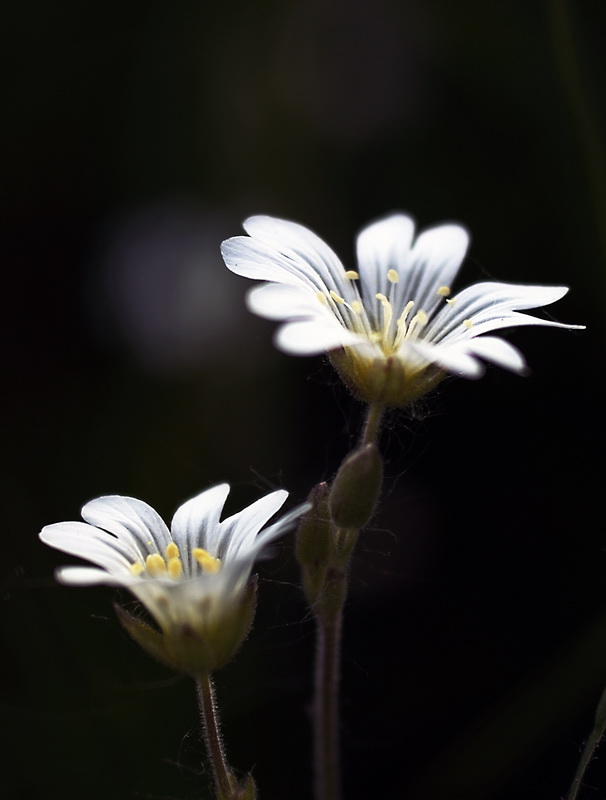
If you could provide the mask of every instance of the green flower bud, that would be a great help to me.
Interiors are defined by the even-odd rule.
[[[341,465],[333,482],[328,499],[329,508],[334,525],[342,529],[359,530],[367,524],[371,517],[378,499],[382,483],[383,473],[382,460],[376,444],[368,443],[348,456]]]

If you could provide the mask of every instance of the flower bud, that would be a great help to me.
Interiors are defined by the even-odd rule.
[[[365,526],[372,516],[381,488],[383,473],[382,461],[376,444],[368,443],[349,455],[340,466],[329,493],[328,503],[333,523],[339,528],[359,530]]]
[[[322,482],[313,488],[308,498],[311,508],[307,514],[301,519],[296,539],[296,556],[301,566],[304,592],[310,605],[314,605],[324,585],[326,571],[329,561],[333,531],[328,504],[329,489],[326,483]]]
[[[300,564],[312,567],[317,566],[326,561],[329,552],[331,535],[331,519],[328,504],[329,489],[327,483],[321,482],[313,488],[308,498],[311,508],[301,519],[296,537],[296,556]]]

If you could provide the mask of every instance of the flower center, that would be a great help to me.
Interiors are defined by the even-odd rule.
[[[174,542],[170,542],[165,549],[164,556],[159,553],[152,553],[147,556],[144,563],[137,561],[130,566],[131,574],[143,577],[167,577],[177,580],[183,576],[183,566],[178,547]],[[203,573],[217,573],[221,567],[221,560],[213,556],[204,549],[198,547],[192,549],[192,555],[195,562]]]
[[[331,305],[334,312],[346,328],[364,336],[380,347],[386,357],[393,355],[404,341],[417,338],[430,319],[426,310],[419,309],[410,317],[415,301],[410,299],[402,306],[401,299],[393,297],[396,292],[395,288],[400,281],[399,274],[395,269],[389,269],[386,275],[389,287],[386,294],[379,292],[375,294],[375,299],[378,303],[372,307],[364,305],[361,294],[358,288],[359,274],[355,271],[349,270],[344,273],[345,281],[344,285],[346,297],[342,297],[335,291],[317,293],[318,300],[325,304]],[[452,290],[447,286],[440,286],[435,293],[445,299],[450,306],[456,301],[449,299]]]

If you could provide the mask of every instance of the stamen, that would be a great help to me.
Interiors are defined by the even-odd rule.
[[[398,346],[406,335],[407,329],[406,320],[410,312],[414,305],[414,301],[410,299],[405,306],[402,313],[398,319],[396,324],[397,332],[394,342],[394,347]]]
[[[358,280],[359,278],[359,274],[357,271],[353,270],[349,270],[345,272],[345,277],[350,280]]]
[[[447,304],[452,307],[457,302],[458,298],[456,298],[448,299],[447,297],[446,302]]]
[[[146,562],[146,569],[149,574],[154,577],[166,574],[166,564],[163,557],[157,553],[147,555]]]
[[[324,292],[318,291],[316,294],[317,299],[323,304],[327,304],[328,300],[327,296]]]
[[[143,565],[139,562],[134,562],[136,563],[131,564],[129,569],[132,575],[136,576],[140,575],[144,570],[144,569]]]
[[[170,542],[167,546],[165,550],[165,555],[167,560],[178,557],[179,555],[179,549],[175,542]]]
[[[406,335],[406,339],[412,337],[414,332],[417,327],[422,327],[426,325],[428,321],[428,317],[427,313],[422,310],[419,310],[412,319],[408,330]]]
[[[390,327],[391,322],[393,315],[393,310],[391,304],[385,295],[381,293],[377,293],[376,296],[383,308],[384,321],[383,322],[382,339],[385,339]]]
[[[337,303],[340,304],[344,304],[345,302],[344,298],[340,297],[334,290],[331,290],[330,293],[331,298]]]
[[[393,284],[397,284],[399,281],[399,276],[398,272],[394,269],[390,269],[387,273],[387,277],[389,282]]]
[[[183,569],[182,563],[179,557],[175,556],[169,558],[167,563],[169,578],[176,579],[180,578],[182,573]]]
[[[437,293],[439,295],[444,297],[448,297],[451,293],[451,291],[450,287],[443,285],[438,288]]]
[[[202,548],[194,548],[192,551],[192,555],[204,572],[214,573],[218,572],[221,566],[221,560],[214,557]]]
[[[464,326],[469,329],[473,327],[473,321],[469,319],[465,319],[463,322]]]
[[[359,315],[362,313],[363,309],[362,303],[359,300],[355,300],[351,302],[350,306],[353,312]]]

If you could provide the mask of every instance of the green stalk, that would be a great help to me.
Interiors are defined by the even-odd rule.
[[[314,743],[316,800],[340,800],[341,795],[340,772],[339,723],[339,697],[342,612],[340,611],[329,617],[317,616],[316,661],[316,691],[314,721]]]
[[[361,528],[341,528],[336,520],[333,505],[331,525],[333,544],[337,549],[328,560],[323,585],[318,598],[312,607],[316,620],[316,644],[314,726],[315,793],[316,800],[341,800],[340,759],[340,671],[343,609],[346,601],[350,555]],[[368,409],[358,452],[367,445],[376,444],[384,411],[383,404],[371,404]],[[374,501],[369,505],[368,517],[372,511]],[[380,477],[375,490],[378,495],[380,484]],[[355,455],[351,454],[344,460],[344,464]]]
[[[230,800],[235,796],[237,781],[227,762],[223,740],[221,734],[213,680],[209,674],[202,674],[197,679],[198,696],[206,746],[212,769],[217,800]]]
[[[594,726],[585,744],[577,770],[566,798],[566,800],[576,800],[580,789],[585,772],[592,758],[606,731],[606,688],[600,699],[596,712]]]

